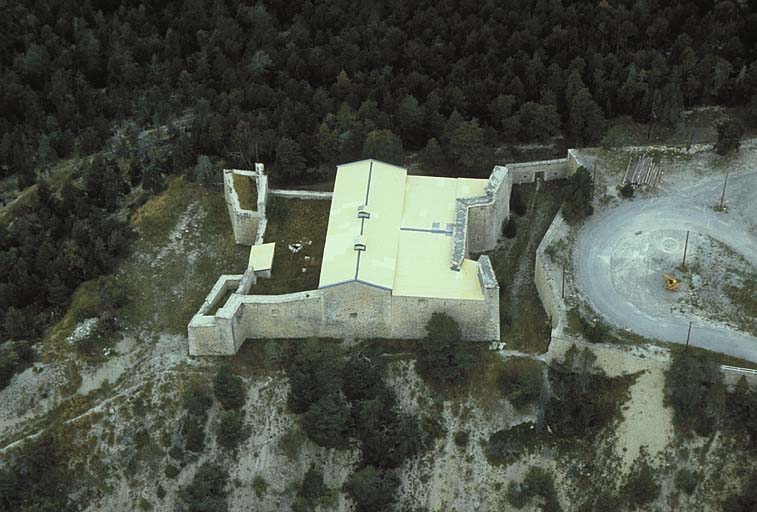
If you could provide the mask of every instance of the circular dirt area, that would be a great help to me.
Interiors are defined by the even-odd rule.
[[[732,208],[728,213],[717,213],[712,207],[718,200],[722,177],[706,178],[684,189],[657,192],[655,197],[624,200],[618,206],[600,210],[578,230],[574,251],[575,282],[580,292],[594,309],[613,324],[646,337],[685,344],[689,322],[693,322],[690,344],[757,362],[757,338],[730,328],[724,323],[716,322],[678,307],[678,299],[689,292],[689,281],[677,267],[681,265],[688,231],[689,235],[687,262],[691,261],[700,245],[710,239],[717,241],[747,265],[747,272],[754,272],[757,265],[757,241],[753,227],[757,213],[753,197],[757,176],[752,172],[733,176],[728,183],[733,187]],[[679,291],[675,292],[665,291],[663,273],[680,279]]]

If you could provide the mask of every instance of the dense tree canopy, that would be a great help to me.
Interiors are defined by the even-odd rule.
[[[677,122],[684,108],[699,104],[750,104],[757,93],[755,54],[757,11],[754,2],[708,1],[589,2],[516,0],[471,2],[418,0],[411,2],[290,1],[182,0],[135,3],[116,0],[72,2],[31,1],[6,3],[0,21],[0,174],[17,173],[26,185],[33,180],[33,170],[78,151],[88,153],[99,149],[118,125],[133,121],[139,130],[173,121],[191,128],[188,150],[175,155],[192,163],[201,154],[224,156],[240,165],[251,158],[256,144],[262,160],[282,164],[280,179],[300,179],[304,170],[360,156],[365,138],[371,131],[390,129],[408,149],[423,149],[431,136],[444,143],[452,161],[468,161],[455,151],[476,149],[482,137],[491,146],[501,141],[549,137],[561,128],[577,143],[595,142],[603,119],[625,113],[643,121]],[[455,138],[445,125],[455,110],[468,125]]]

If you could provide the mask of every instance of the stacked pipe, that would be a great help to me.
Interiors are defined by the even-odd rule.
[[[647,186],[656,187],[661,178],[661,167],[656,163],[648,155],[643,155],[635,160],[632,158],[629,160],[621,185],[628,183],[638,186]]]

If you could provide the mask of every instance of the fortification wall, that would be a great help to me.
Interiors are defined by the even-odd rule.
[[[531,183],[535,181],[538,173],[543,173],[543,177],[544,181],[566,178],[576,169],[572,167],[576,159],[571,160],[570,154],[567,158],[560,159],[508,164],[507,166],[511,174],[511,179],[513,184]]]
[[[242,279],[243,275],[221,275],[205,299],[198,312],[191,320],[188,326],[189,355],[226,355],[235,353],[238,347],[235,343],[235,338],[232,324],[227,316],[221,315],[221,310],[226,308],[231,299],[212,316],[207,313],[217,306],[229,291],[236,290]]]
[[[545,253],[550,244],[565,237],[567,233],[567,227],[561,213],[559,211],[539,245],[536,252],[534,281],[539,297],[545,310],[551,321],[552,329],[556,328],[567,319],[564,303],[561,298],[562,292],[562,269],[559,264],[551,260]],[[559,282],[555,276],[560,276]]]
[[[393,298],[389,290],[356,282],[353,282],[322,289],[324,300],[323,323],[321,335],[327,337],[355,337],[359,338],[376,337],[390,337],[392,320],[392,304]]]
[[[333,192],[319,191],[293,190],[294,189],[270,189],[270,195],[278,197],[302,199],[307,200],[331,200],[333,197]]]
[[[234,333],[237,338],[236,343],[240,344],[247,338],[255,339],[262,338],[293,338],[315,336],[320,336],[321,330],[323,306],[323,297],[319,290],[270,296],[258,295],[234,295],[231,300],[237,307]]]
[[[454,269],[459,269],[463,259],[468,257],[470,252],[479,253],[494,249],[498,239],[502,223],[509,215],[509,202],[512,183],[509,170],[505,167],[495,166],[486,185],[485,194],[477,197],[456,199],[456,212],[455,229],[450,266]]]
[[[464,339],[469,341],[498,340],[500,336],[499,330],[498,297],[493,301],[487,296],[484,301],[411,297],[392,297],[392,328],[390,337],[397,339],[422,339],[426,334],[425,326],[433,313],[442,312],[449,314],[460,326]]]
[[[224,195],[236,243],[243,245],[254,245],[261,220],[265,218],[265,208],[267,189],[267,175],[258,176],[255,172],[232,169],[224,169]],[[233,174],[241,174],[256,179],[256,186],[258,195],[257,204],[258,211],[247,210],[242,208],[233,181]]]

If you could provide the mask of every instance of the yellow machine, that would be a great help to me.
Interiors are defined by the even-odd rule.
[[[679,280],[667,274],[663,274],[663,278],[665,281],[665,290],[673,292],[677,292],[679,285]]]

